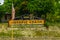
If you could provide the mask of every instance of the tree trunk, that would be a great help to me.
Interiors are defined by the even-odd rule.
[[[43,25],[47,28],[46,29],[50,28],[48,27],[47,18],[47,14],[45,14],[45,22],[44,20],[45,24]]]
[[[0,21],[1,23],[1,19],[0,17]]]

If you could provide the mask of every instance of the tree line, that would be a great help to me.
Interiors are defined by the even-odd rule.
[[[60,0],[5,0],[3,5],[0,5],[0,20],[2,16],[3,17],[5,14],[7,12],[11,14],[12,6],[12,2],[14,5],[14,7],[16,11],[16,17],[19,16],[23,15],[24,14],[33,14],[35,16],[41,17],[50,22],[55,22],[55,21],[59,22],[60,18]]]

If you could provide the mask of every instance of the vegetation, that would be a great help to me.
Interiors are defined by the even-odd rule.
[[[60,14],[59,16],[60,12],[59,9],[60,11],[60,2],[59,4],[60,0],[13,0],[15,1],[11,0],[5,0],[4,4],[0,6],[0,14],[3,16],[0,16],[0,17],[5,16],[3,15],[7,12],[11,14],[11,10],[12,2],[13,2],[16,12],[16,16],[19,16],[25,14],[31,14],[31,13],[36,16],[41,17],[43,17],[45,20],[50,21],[54,21],[52,22],[59,21],[60,19]]]
[[[0,37],[3,37],[4,36],[4,37],[11,37],[12,36],[12,31],[13,31],[13,35],[14,35],[14,37],[20,38],[19,37],[60,37],[60,31],[59,30],[60,30],[60,0],[4,0],[4,4],[3,5],[0,5]],[[15,9],[16,15],[14,16],[19,17],[26,14],[30,14],[28,16],[30,16],[30,19],[32,17],[35,16],[35,17],[38,17],[41,18],[45,20],[45,24],[44,25],[45,25],[45,27],[43,27],[41,25],[34,25],[35,24],[27,25],[27,24],[24,24],[24,25],[21,24],[21,25],[19,24],[19,25],[16,25],[16,24],[13,25],[13,28],[16,28],[16,29],[12,30],[12,27],[8,27],[8,24],[7,23],[1,23],[1,19],[3,18],[3,16],[5,16],[6,13],[8,13],[11,14],[12,11],[12,3],[13,3]],[[23,38],[22,39],[24,40]],[[49,40],[49,38],[48,39]],[[31,15],[31,16],[30,15]],[[11,28],[11,29],[10,29]],[[47,28],[47,29],[46,28]],[[49,29],[48,28],[49,28]],[[47,29],[48,29],[48,30]],[[53,38],[52,39],[53,39]]]
[[[18,30],[13,30],[13,33],[14,37],[39,37],[43,36],[44,38],[44,36],[49,37],[60,37],[60,32],[58,31],[48,31],[50,30],[46,31],[48,30],[42,30],[42,31],[37,29],[35,30],[29,30],[31,29],[27,30],[23,30],[25,29],[21,30],[20,28],[20,31],[18,27]],[[6,37],[11,37],[12,35],[12,29],[10,30],[5,30],[7,31],[3,30],[5,31],[0,32],[0,37],[4,36],[4,37],[8,36]]]

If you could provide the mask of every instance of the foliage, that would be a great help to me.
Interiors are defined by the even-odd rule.
[[[2,16],[0,16],[1,17],[6,13],[6,12],[11,13],[12,5],[13,2],[16,12],[16,16],[20,16],[24,14],[31,14],[31,12],[34,16],[35,15],[39,17],[42,17],[42,15],[44,19],[44,16],[46,20],[49,21],[53,21],[54,22],[60,20],[60,3],[59,2],[60,0],[5,0],[3,5],[0,5],[0,13]],[[4,14],[1,14],[2,13]]]

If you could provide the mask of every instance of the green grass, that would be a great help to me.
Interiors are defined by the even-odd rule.
[[[38,36],[42,36],[55,37],[60,37],[60,33],[55,31],[46,31],[36,30],[38,31],[34,30],[14,30],[13,33],[14,37],[19,37],[26,36],[31,37],[32,36],[33,37]],[[0,32],[0,38],[2,36],[6,36],[11,37],[12,35],[12,31],[11,30],[6,33],[4,32]]]
[[[60,33],[53,31],[45,31],[47,32],[43,31],[36,31],[35,34],[36,32],[36,36],[43,36],[54,37],[60,37]]]
[[[49,31],[49,30],[39,30],[37,28],[43,28],[44,29],[44,27],[39,25],[15,25],[13,26],[14,28],[22,28],[17,30],[13,30],[15,32],[13,33],[14,37],[28,36],[28,37],[31,37],[32,36],[34,37],[34,36],[49,36],[50,37],[52,36],[52,37],[60,37],[60,31],[53,31],[55,27],[54,26],[48,27],[51,28],[52,27],[53,29],[52,31]],[[7,33],[4,32],[4,30],[2,32],[0,32],[0,36],[8,36],[11,37],[12,34],[12,30],[7,30]],[[0,23],[0,28],[2,28],[2,25],[4,25],[4,28],[8,28],[7,26],[8,26],[7,23]],[[36,28],[35,30],[30,30],[30,28]],[[29,28],[28,30],[24,30],[24,28]],[[58,25],[57,23],[56,25]],[[11,27],[10,28],[11,28]],[[22,29],[22,30],[21,30]],[[23,34],[24,33],[24,34]],[[31,34],[30,34],[31,33]]]
[[[0,37],[4,36],[8,36],[11,37],[11,34],[9,33],[0,32]]]

